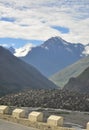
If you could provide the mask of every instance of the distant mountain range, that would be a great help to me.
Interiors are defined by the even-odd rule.
[[[55,84],[59,86],[64,87],[64,85],[68,82],[71,77],[76,77],[82,73],[88,66],[89,68],[89,56],[86,57],[78,61],[73,64],[58,72],[50,77],[50,78]]]
[[[16,57],[8,50],[0,46],[0,96],[3,95],[7,94],[8,93],[16,92],[20,90],[31,88],[42,88],[47,89],[51,88],[55,88],[58,87],[46,78],[36,69],[30,65],[28,64]]]
[[[74,44],[76,43],[70,43],[66,41],[59,37],[53,37],[51,38],[46,41],[41,45],[35,47],[31,46],[32,47],[27,47],[27,46],[21,49],[21,48],[15,52],[14,53],[15,56],[19,57],[26,62],[32,65],[38,69],[42,74],[48,77],[49,77],[59,71],[72,64],[82,58],[89,54],[88,47],[89,49],[89,45],[86,45],[86,46],[82,44],[78,43]]]
[[[78,77],[74,78],[70,78],[69,82],[64,86],[64,89],[72,91],[80,92],[83,93],[81,92],[85,93],[89,93],[89,67],[83,71]]]

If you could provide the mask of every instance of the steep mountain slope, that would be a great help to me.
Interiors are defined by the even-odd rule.
[[[62,69],[78,60],[84,56],[86,56],[81,53],[84,51],[84,46],[81,44],[71,44],[68,42],[67,42],[61,38],[59,37],[53,37],[51,38],[46,41],[41,45],[31,49],[31,51],[24,57],[22,57],[23,60],[28,63],[31,64],[37,68],[40,72],[46,76],[50,76],[55,73]]]
[[[14,92],[18,91],[19,90],[30,88],[54,88],[57,86],[55,85],[50,81],[46,78],[38,71],[33,67],[30,65],[29,65],[23,61],[12,55],[9,51],[2,47],[0,47],[0,95],[3,95],[7,93]]]
[[[71,91],[83,92],[84,93],[89,93],[89,67],[83,71],[77,78],[71,78],[68,83],[64,86],[64,89],[67,89]]]
[[[15,52],[15,50],[12,46],[8,48],[7,48],[13,55]]]
[[[69,66],[62,70],[50,77],[50,81],[51,80],[56,84],[59,86],[63,87],[68,81],[71,77],[76,77],[82,73],[88,66],[89,68],[89,56],[88,56],[84,58]]]

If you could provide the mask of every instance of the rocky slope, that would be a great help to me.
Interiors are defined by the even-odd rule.
[[[87,93],[81,93],[69,91],[64,90],[50,89],[48,90],[47,88],[46,90],[42,89],[35,89],[37,90],[29,89],[31,90],[21,92],[14,94],[8,95],[1,98],[0,99],[0,104],[2,104],[21,107],[21,106],[24,107],[33,107],[50,108],[63,109],[82,111],[89,111],[89,94]]]
[[[78,77],[74,78],[70,78],[69,82],[64,86],[64,89],[72,91],[75,91],[83,93],[89,93],[89,67],[83,71]]]

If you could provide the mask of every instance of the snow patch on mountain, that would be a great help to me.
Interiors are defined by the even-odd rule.
[[[88,56],[89,54],[89,43],[87,46],[86,44],[84,51],[81,53],[84,54],[86,56]]]
[[[66,49],[65,47],[66,50],[72,53],[72,50],[71,49],[67,47]]]
[[[46,46],[45,49],[48,50],[50,49]]]
[[[70,44],[66,43],[68,42],[62,41],[65,46],[66,44],[66,46]]]
[[[20,48],[16,49],[14,55],[17,57],[23,57],[27,55],[28,53],[29,52],[30,52],[33,47],[34,47],[36,46],[31,43],[30,43],[28,44],[27,44],[24,46]]]
[[[40,47],[46,50],[49,50],[48,46],[41,45]]]

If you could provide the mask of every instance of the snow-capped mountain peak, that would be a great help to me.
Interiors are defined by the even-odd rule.
[[[20,58],[22,59],[26,62],[34,66],[35,67],[46,76],[50,76],[55,73],[63,69],[69,65],[72,64],[80,59],[85,57],[85,56],[89,54],[89,45],[85,45],[80,43],[72,43],[68,42],[60,37],[58,36],[54,37],[52,37],[47,40],[42,44],[38,46],[34,46],[33,44],[28,44],[18,49],[16,49],[14,55],[18,57],[22,57]]]
[[[28,53],[29,52],[30,52],[33,47],[34,47],[36,46],[31,43],[30,43],[28,44],[27,44],[24,46],[20,48],[16,49],[14,55],[17,57],[23,57],[27,55]]]
[[[41,45],[41,47],[49,49],[49,48],[54,47],[67,46],[69,45],[69,43],[61,38],[62,37],[56,37],[58,36],[50,38]]]

